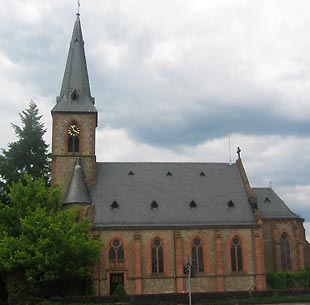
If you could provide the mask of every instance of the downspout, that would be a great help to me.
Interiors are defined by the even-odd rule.
[[[176,267],[177,267],[176,264],[176,233],[174,228],[173,232],[173,236],[174,248],[174,271],[175,287],[175,291],[177,294],[177,282]]]

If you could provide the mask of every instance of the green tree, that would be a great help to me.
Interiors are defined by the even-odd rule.
[[[44,295],[49,286],[58,286],[71,281],[79,281],[91,277],[94,261],[98,258],[100,244],[90,236],[90,225],[89,221],[78,222],[77,217],[78,210],[72,209],[62,209],[60,189],[56,188],[50,189],[46,187],[44,179],[33,180],[30,176],[26,176],[22,182],[13,183],[8,194],[9,204],[0,204],[0,270],[4,271],[9,297],[30,295],[35,296]],[[57,287],[61,289],[65,287]]]
[[[31,101],[28,108],[19,114],[22,125],[21,127],[13,123],[12,126],[18,139],[17,141],[8,144],[8,149],[2,149],[2,155],[0,157],[0,176],[2,183],[2,188],[5,186],[17,181],[22,178],[25,173],[34,178],[44,178],[48,183],[50,174],[49,164],[50,156],[48,152],[48,146],[44,141],[43,136],[46,132],[44,125],[41,121],[42,115],[39,115],[39,111],[35,103]]]

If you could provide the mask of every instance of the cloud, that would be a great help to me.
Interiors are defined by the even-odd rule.
[[[271,180],[273,187],[290,207],[309,221],[306,199],[309,194],[309,177],[308,173],[310,138],[310,59],[309,20],[310,5],[308,0],[294,1],[287,0],[263,1],[159,0],[114,0],[81,0],[81,18],[92,91],[99,114],[97,150],[98,160],[125,161],[184,161],[229,162],[228,136],[231,138],[233,161],[236,147],[241,146],[243,160],[252,186],[268,186]],[[57,0],[49,2],[38,0],[3,0],[0,4],[0,16],[2,23],[0,30],[0,86],[2,117],[0,147],[6,147],[8,142],[14,140],[14,133],[9,127],[11,122],[19,123],[18,113],[27,107],[31,98],[37,103],[48,130],[45,138],[50,144],[51,134],[51,121],[50,110],[55,103],[55,98],[59,93],[77,7],[75,3]]]
[[[96,51],[91,47],[91,52],[94,56],[89,63],[95,65],[95,79],[92,91],[101,93],[101,98],[97,105],[99,110],[105,113],[102,125],[129,130],[130,135],[138,141],[142,141],[152,145],[168,147],[181,144],[196,145],[210,139],[227,135],[231,133],[244,133],[254,135],[272,134],[277,135],[293,135],[309,133],[310,108],[308,98],[310,92],[309,65],[305,50],[294,47],[303,42],[305,32],[299,32],[308,22],[300,7],[292,8],[287,2],[282,9],[264,1],[260,4],[246,5],[238,0],[232,4],[226,1],[219,1],[220,5],[204,4],[189,5],[188,1],[180,1],[177,7],[156,5],[152,8],[148,2],[138,1],[135,6],[131,1],[126,6],[121,0],[111,5],[105,2],[104,18],[95,18],[102,26],[102,35],[96,36],[89,30],[90,40],[94,42]],[[269,13],[270,8],[274,14]]]

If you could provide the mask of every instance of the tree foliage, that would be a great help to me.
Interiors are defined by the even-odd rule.
[[[49,181],[49,161],[48,146],[44,141],[43,136],[46,132],[44,125],[41,121],[42,115],[39,115],[39,111],[35,103],[32,100],[28,108],[19,114],[22,125],[21,127],[13,123],[12,126],[18,139],[17,141],[8,144],[8,149],[2,149],[2,155],[0,157],[0,175],[2,182],[7,185],[18,181],[26,173],[34,178],[43,178],[47,181]]]
[[[53,282],[61,281],[65,279],[86,278],[92,274],[93,264],[98,255],[99,243],[89,236],[90,225],[88,221],[77,222],[77,209],[62,209],[60,198],[61,194],[58,188],[51,189],[47,188],[43,179],[34,180],[27,175],[23,182],[13,183],[8,194],[9,204],[0,204],[0,270],[4,271],[8,289],[9,295],[13,296],[24,295],[44,295],[44,288]]]

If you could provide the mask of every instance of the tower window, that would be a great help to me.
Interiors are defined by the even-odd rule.
[[[73,90],[72,94],[71,92],[71,99],[74,100],[78,100],[79,96],[78,92],[76,90]]]
[[[69,136],[68,141],[68,152],[74,152],[72,153],[79,152],[79,137],[77,137]]]
[[[80,128],[79,126],[74,120],[69,126],[67,130],[68,134],[68,152],[79,152],[79,148],[80,140],[79,142]]]

